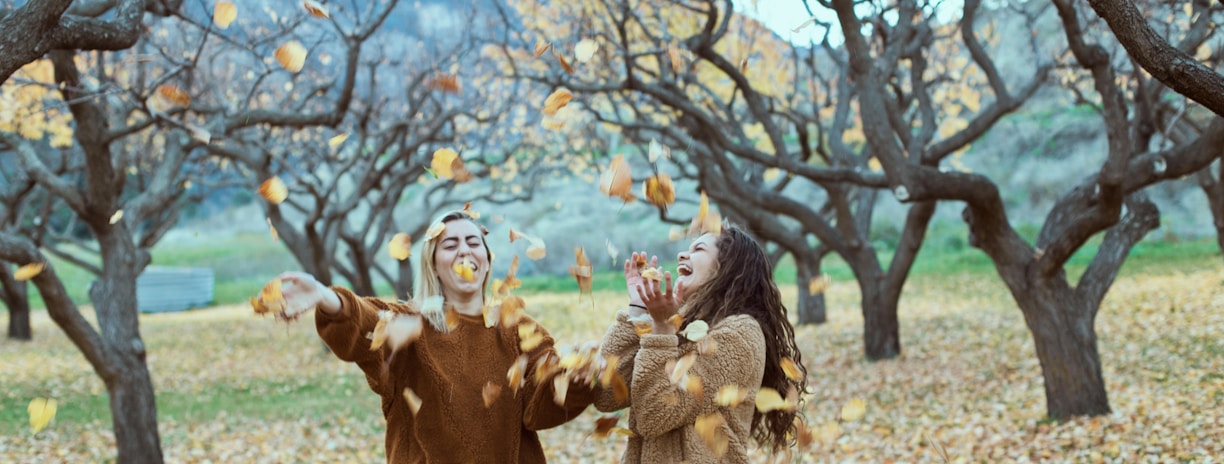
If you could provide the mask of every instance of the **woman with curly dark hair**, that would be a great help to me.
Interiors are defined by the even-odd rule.
[[[629,396],[610,389],[600,391],[595,406],[605,412],[630,407],[629,428],[634,432],[621,462],[747,462],[749,441],[754,439],[762,449],[772,453],[789,447],[797,435],[798,400],[806,391],[806,373],[767,256],[759,244],[737,226],[726,226],[718,234],[706,233],[693,241],[688,251],[678,254],[677,278],[673,289],[670,271],[662,276],[664,283],[641,276],[646,254],[635,254],[624,265],[630,300],[604,338],[600,353],[611,362],[618,362],[617,371],[628,384]],[[761,408],[755,407],[757,396],[776,393],[775,401],[762,401]],[[655,266],[658,258],[652,258],[649,265]]]

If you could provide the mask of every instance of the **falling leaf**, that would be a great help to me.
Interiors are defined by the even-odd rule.
[[[663,274],[660,268],[656,267],[649,267],[639,272],[642,278],[651,280],[660,281],[664,278]]]
[[[451,161],[450,170],[455,181],[455,182],[462,183],[467,182],[473,179],[473,175],[465,166],[463,161],[460,157],[456,157]]]
[[[427,230],[426,235],[426,240],[432,240],[439,236],[444,232],[446,227],[444,223],[439,222],[433,225]]]
[[[703,383],[700,377],[696,375],[691,374],[686,376],[682,379],[681,384],[682,388],[691,396],[695,398],[702,398],[704,392],[703,387]]]
[[[555,56],[565,72],[572,75],[575,71],[574,69],[561,54],[557,52],[556,48],[553,48],[553,55]]]
[[[510,368],[507,373],[508,386],[510,386],[512,393],[516,395],[518,390],[524,383],[528,360],[529,360],[528,355],[522,354]]]
[[[748,65],[748,58],[746,57],[741,60],[741,61],[739,65],[739,69],[741,74],[746,73],[746,72]]]
[[[683,325],[684,319],[682,315],[678,314],[674,314],[667,319],[667,322],[671,324],[674,328],[674,330],[679,331]]]
[[[538,260],[546,256],[546,247],[544,243],[540,238],[530,237],[528,241],[532,244],[527,248],[525,252],[529,259]]]
[[[265,219],[269,227],[271,236],[273,241],[274,242],[278,241],[278,234],[277,230],[271,221],[269,217],[266,217]]]
[[[699,209],[697,215],[691,220],[689,231],[689,235],[700,235],[706,233],[717,235],[721,234],[721,216],[716,212],[710,211],[707,194],[702,190],[699,205]]]
[[[525,308],[525,302],[522,297],[515,295],[510,295],[502,300],[499,310],[502,326],[508,326],[518,324],[521,315],[521,311]]]
[[[472,202],[468,200],[460,211],[465,214],[470,218],[475,220],[480,218],[481,214],[471,208]]]
[[[661,173],[647,178],[643,185],[643,195],[648,202],[665,209],[675,201],[675,193],[674,186],[670,177],[667,174]]]
[[[113,225],[121,220],[123,216],[123,210],[121,209],[115,212],[109,219],[109,224]]]
[[[486,409],[490,407],[495,400],[500,396],[502,390],[501,386],[489,381],[484,385],[482,393],[483,398]]]
[[[389,314],[388,317],[380,317],[373,330],[370,336],[371,343],[370,344],[370,350],[373,351],[380,349],[385,342],[387,337],[387,322],[389,318]]]
[[[611,259],[613,267],[616,265],[617,258],[619,254],[619,249],[609,240],[611,239],[606,239],[606,248],[607,252]]]
[[[595,429],[592,435],[598,438],[605,438],[609,436],[613,428],[615,427],[619,420],[619,416],[607,416],[596,419]]]
[[[430,168],[439,179],[450,179],[454,177],[452,169],[454,160],[459,159],[458,153],[452,149],[448,148],[440,148],[434,152],[431,161]]]
[[[237,9],[235,5],[228,1],[218,1],[214,7],[213,16],[213,23],[219,28],[225,30],[237,17]]]
[[[649,144],[648,153],[648,160],[652,163],[657,162],[660,158],[665,159],[670,159],[670,149],[659,143],[656,139],[652,138]]]
[[[701,415],[696,419],[694,429],[699,436],[708,448],[712,451],[715,456],[720,458],[727,452],[729,444],[729,437],[720,429],[725,424],[725,420],[719,412]]]
[[[417,414],[422,404],[421,398],[414,393],[412,389],[406,387],[403,392],[403,396],[407,401],[407,405],[414,416]]]
[[[689,353],[677,359],[675,366],[670,374],[670,380],[673,385],[678,385],[688,373],[689,369],[695,364],[697,357],[696,353]]]
[[[541,56],[551,48],[551,43],[547,42],[542,39],[537,39],[537,40],[534,46],[534,51],[533,53],[535,58],[539,58]]]
[[[769,168],[764,171],[763,176],[763,180],[766,182],[772,182],[778,179],[781,174],[781,170],[777,168]]]
[[[630,167],[624,159],[623,155],[616,155],[610,162],[608,166],[601,175],[599,187],[601,192],[609,196],[618,197],[625,201],[630,201],[634,199],[632,192],[632,176]]]
[[[576,264],[570,266],[570,273],[576,280],[582,294],[590,294],[592,291],[592,269],[591,262],[586,258],[585,250],[581,247],[575,247]]]
[[[32,262],[21,266],[14,272],[14,280],[20,282],[29,280],[36,276],[43,271],[46,265],[46,262]]]
[[[814,441],[814,436],[811,429],[806,426],[801,416],[796,415],[794,422],[796,433],[796,445],[799,450],[807,450]]]
[[[716,354],[718,347],[718,343],[713,338],[705,337],[697,342],[697,351],[699,355],[711,355]]]
[[[257,314],[273,313],[274,314],[284,314],[287,304],[283,296],[281,279],[275,278],[265,284],[261,291],[259,297],[251,299],[254,309]]]
[[[685,65],[681,56],[679,47],[677,43],[671,41],[667,48],[667,53],[673,72],[677,74],[681,74],[684,66]]]
[[[420,315],[413,314],[409,315],[405,314],[395,314],[387,324],[386,329],[387,343],[393,352],[399,350],[409,343],[419,338],[423,330],[423,321]]]
[[[511,263],[504,281],[501,281],[500,285],[495,286],[494,290],[496,294],[504,295],[513,290],[521,287],[522,283],[516,276],[519,266],[519,258],[516,254],[512,259]]]
[[[451,266],[454,273],[467,282],[475,282],[476,280],[473,269],[471,266],[472,264],[466,255],[461,262],[456,262]]]
[[[687,339],[695,342],[701,340],[707,335],[709,327],[705,321],[699,320],[691,322],[684,330],[678,333]]]
[[[403,261],[411,256],[411,239],[409,235],[401,232],[394,235],[388,244],[388,251],[391,257],[399,261]]]
[[[816,23],[819,20],[816,16],[811,17],[792,29],[792,32],[798,33],[812,24]]]
[[[286,43],[282,45],[276,50],[274,55],[277,62],[285,69],[294,73],[298,72],[303,68],[307,54],[306,48],[299,42],[295,40]]]
[[[452,305],[448,305],[445,309],[444,316],[444,322],[448,332],[456,329],[460,322],[458,313]]]
[[[276,205],[281,203],[287,198],[288,192],[286,185],[279,177],[275,176],[264,181],[258,189],[258,194],[270,203]]]
[[[328,141],[328,146],[333,150],[337,148],[346,141],[349,135],[347,134],[340,134],[330,138]]]
[[[547,115],[556,115],[559,109],[563,108],[572,100],[573,96],[571,92],[565,89],[557,89],[547,97],[542,112]]]
[[[165,84],[157,87],[157,95],[166,101],[174,105],[186,107],[190,105],[191,101],[191,97],[189,93],[172,84]]]
[[[536,324],[528,322],[518,325],[518,331],[521,351],[525,352],[529,352],[535,349],[544,340],[543,335],[538,332],[537,329]]]
[[[743,389],[736,385],[725,385],[719,389],[715,399],[717,405],[734,408],[743,402],[747,397],[748,393],[748,389]]]
[[[674,226],[669,229],[669,233],[668,237],[669,241],[677,241],[685,237],[685,232],[684,228],[678,226]]]
[[[57,409],[57,401],[54,399],[40,398],[35,398],[30,401],[27,408],[30,418],[30,425],[35,434],[39,432],[46,427],[55,416]]]
[[[793,359],[787,357],[780,360],[780,365],[787,378],[793,381],[798,381],[802,379],[803,375],[798,366]]]
[[[853,398],[842,407],[840,416],[843,421],[848,422],[856,421],[863,418],[866,413],[866,404],[861,398]]]
[[[564,405],[567,395],[568,389],[570,382],[569,374],[564,373],[557,375],[553,378],[554,396],[554,402],[558,405]]]
[[[437,90],[448,93],[456,94],[461,93],[461,86],[458,80],[458,76],[454,74],[439,74],[430,78],[426,85],[427,88],[433,90]]]
[[[813,277],[809,280],[807,288],[809,295],[818,295],[827,290],[830,285],[831,281],[830,277],[826,274],[821,274],[823,275]]]
[[[304,0],[302,6],[307,10],[309,14],[317,18],[330,18],[330,14],[328,10],[324,5],[312,0]]]
[[[643,315],[639,317],[627,319],[633,326],[636,332],[639,337],[653,332],[653,322],[649,315]]]
[[[575,61],[584,63],[590,60],[598,49],[599,45],[597,41],[587,38],[588,39],[583,39],[578,42],[575,47]]]
[[[762,413],[766,413],[775,410],[790,411],[794,409],[795,405],[787,402],[777,390],[767,387],[762,387],[758,392],[755,399],[755,405],[757,410]]]

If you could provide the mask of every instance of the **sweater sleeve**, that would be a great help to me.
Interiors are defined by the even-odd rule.
[[[632,408],[636,416],[636,432],[646,438],[660,436],[670,431],[692,424],[701,413],[712,409],[718,391],[724,386],[734,385],[755,390],[759,385],[746,385],[756,381],[749,379],[762,368],[765,348],[763,333],[754,319],[742,315],[726,318],[707,335],[717,344],[716,352],[708,355],[698,355],[687,375],[700,377],[703,386],[701,397],[694,397],[671,383],[667,363],[680,355],[677,336],[646,334],[641,339],[641,348],[637,356],[631,393]]]
[[[338,358],[344,361],[356,363],[366,375],[372,389],[380,394],[384,393],[380,383],[383,359],[389,354],[389,347],[385,345],[377,351],[370,350],[371,340],[366,335],[372,333],[379,319],[379,310],[391,310],[393,306],[403,306],[376,298],[359,297],[343,287],[330,287],[337,294],[341,302],[341,310],[335,314],[329,314],[317,309],[315,313],[316,329],[323,341]]]
[[[525,376],[527,380],[520,392],[525,402],[524,406],[523,425],[530,430],[542,430],[558,426],[579,416],[587,406],[593,403],[596,395],[595,390],[584,382],[578,384],[571,382],[568,387],[564,404],[558,405],[554,399],[553,375],[539,383],[535,381],[535,366],[541,358],[551,355],[556,356],[553,339],[541,325],[537,324],[537,331],[544,337],[538,346],[528,352],[528,369]],[[515,334],[516,344],[521,342],[517,338],[517,328]],[[523,318],[534,323],[528,316]]]
[[[632,388],[632,379],[634,367],[634,359],[638,353],[640,342],[639,337],[632,325],[628,320],[628,315],[624,310],[617,314],[615,322],[610,326],[601,343],[600,354],[602,358],[616,357],[618,361],[617,372],[628,387]],[[595,405],[598,410],[604,412],[610,412],[622,409],[630,406],[630,398],[625,398],[618,401],[612,388],[599,388],[597,394]]]

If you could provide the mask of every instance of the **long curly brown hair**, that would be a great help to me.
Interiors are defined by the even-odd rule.
[[[704,320],[711,328],[728,316],[743,314],[753,317],[761,327],[766,344],[765,368],[761,386],[772,388],[785,396],[793,387],[800,397],[807,392],[806,371],[794,338],[794,330],[787,317],[787,310],[782,302],[780,292],[773,278],[769,260],[763,248],[743,230],[731,224],[724,227],[716,242],[718,248],[717,265],[711,278],[693,290],[684,303],[684,325],[697,320]],[[798,434],[796,420],[800,408],[790,411],[775,410],[764,414],[754,410],[751,427],[753,437],[760,446],[776,450],[788,447]],[[791,358],[800,369],[802,376],[797,382],[788,379],[781,364],[783,358]]]

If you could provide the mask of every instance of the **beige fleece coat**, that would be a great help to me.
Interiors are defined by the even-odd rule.
[[[604,337],[601,355],[619,357],[618,371],[630,386],[630,398],[625,401],[617,401],[610,389],[599,391],[595,404],[598,410],[608,412],[630,407],[628,424],[635,436],[629,439],[622,463],[743,463],[747,462],[755,397],[763,379],[766,348],[763,333],[755,319],[746,315],[729,316],[710,329],[707,336],[718,346],[712,354],[699,354],[688,374],[701,377],[703,388],[701,397],[695,397],[671,383],[668,363],[697,350],[697,344],[673,335],[648,334],[638,338],[625,312],[621,312]],[[728,449],[721,458],[715,455],[694,429],[697,417],[711,413],[722,414],[723,422],[718,431],[729,439]],[[720,389],[731,384],[748,391],[747,398],[736,407],[717,406],[715,399]]]

